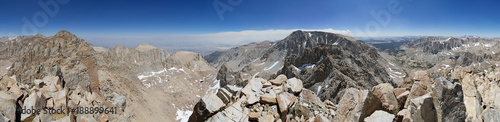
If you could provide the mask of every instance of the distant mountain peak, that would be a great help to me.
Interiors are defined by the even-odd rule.
[[[136,47],[136,51],[137,50],[142,52],[147,51],[154,49],[156,49],[156,47],[154,47],[154,46],[144,42],[140,44]]]
[[[72,37],[76,38],[76,35],[75,35],[70,32],[66,30],[62,30],[58,32],[55,36],[56,37]]]

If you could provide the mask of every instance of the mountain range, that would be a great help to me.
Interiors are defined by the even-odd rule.
[[[500,96],[494,94],[500,90],[499,83],[500,77],[498,40],[487,39],[478,37],[445,38],[441,37],[410,37],[397,41],[393,39],[379,40],[385,43],[367,43],[348,36],[326,32],[297,30],[277,42],[266,41],[252,43],[222,51],[217,51],[205,56],[193,52],[179,51],[172,53],[143,42],[135,48],[116,46],[112,49],[92,45],[68,31],[63,30],[52,36],[37,35],[6,38],[0,38],[0,104],[0,120],[5,121],[203,121],[392,121],[499,121],[495,116],[500,115]],[[73,112],[61,114],[28,114],[22,112],[23,108],[45,109],[52,108],[74,109],[80,107],[90,107],[117,108],[116,113],[80,114]]]

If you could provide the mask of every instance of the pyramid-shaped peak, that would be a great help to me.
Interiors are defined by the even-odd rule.
[[[299,34],[303,34],[305,32],[301,30],[295,30],[297,31],[293,31],[290,35]]]
[[[157,48],[152,45],[144,42],[140,44],[136,47],[136,50],[143,52],[144,51],[148,51],[154,49],[155,49]]]
[[[75,35],[70,32],[66,30],[63,30],[59,31],[55,36],[57,37],[66,36],[73,37],[77,37]]]

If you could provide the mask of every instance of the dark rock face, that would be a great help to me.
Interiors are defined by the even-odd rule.
[[[353,38],[347,36],[343,36],[343,35],[324,32],[316,32],[318,31],[308,32],[299,30],[294,32],[287,37],[281,41],[278,42],[272,47],[280,51],[284,51],[283,50],[287,52],[287,56],[289,56],[293,54],[303,54],[306,49],[311,49],[321,44],[339,45],[342,46],[355,46],[356,48],[360,46],[369,46],[367,45],[355,45],[355,43],[362,43],[361,41],[353,39]]]
[[[303,31],[299,30],[292,33],[288,36],[282,40],[278,42],[272,42],[266,41],[258,43],[253,43],[239,47],[233,48],[227,51],[221,52],[216,52],[204,57],[207,61],[215,65],[215,67],[219,67],[225,63],[231,68],[236,71],[242,71],[246,69],[252,69],[247,67],[253,64],[258,64],[263,61],[266,64],[272,64],[275,62],[279,62],[283,61],[285,57],[295,55],[301,55],[312,49],[318,45],[323,44],[335,45],[347,47],[350,46],[354,50],[350,50],[355,54],[359,54],[358,49],[374,49],[365,44],[366,45],[359,45],[361,41],[354,39],[350,37],[338,34],[324,32],[310,31]],[[269,68],[269,66],[264,66],[264,65],[259,68],[252,68],[256,71],[262,71],[265,67]],[[268,71],[273,74],[277,72],[279,69],[272,68]],[[322,55],[320,55],[316,58],[318,58]]]
[[[468,52],[466,52],[459,55],[461,56],[457,59],[457,65],[464,66],[468,66],[474,63],[480,63],[485,61],[486,60],[498,60],[498,58],[493,58],[495,57],[499,57],[494,55],[480,54],[476,54]]]
[[[227,85],[235,85],[241,87],[245,87],[248,82],[249,81],[244,81],[241,76],[241,73],[239,72],[233,72],[231,68],[230,68],[225,64],[223,65],[222,65],[218,72],[217,77],[218,80],[220,80],[220,87],[223,87]]]
[[[442,115],[443,122],[461,122],[465,121],[466,117],[466,110],[465,106],[463,102],[463,95],[462,86],[459,84],[454,84],[454,86],[450,88],[444,88],[442,93],[442,97],[440,99],[441,103]]]
[[[335,103],[339,100],[341,96],[340,92],[345,89],[352,87],[360,89],[371,89],[372,87],[381,83],[392,83],[392,80],[382,65],[378,63],[380,56],[375,49],[361,42],[349,40],[341,40],[338,45],[320,44],[311,50],[305,49],[301,55],[292,55],[287,57],[284,68],[279,73],[287,75],[289,77],[296,77],[304,81],[304,87],[316,92],[317,92],[319,97],[323,100],[329,99]],[[306,64],[311,64],[315,66],[303,67]],[[341,41],[345,46],[339,46]],[[302,66],[302,69],[296,70]]]

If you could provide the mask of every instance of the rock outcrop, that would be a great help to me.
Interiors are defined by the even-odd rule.
[[[363,121],[368,122],[389,122],[394,121],[395,115],[388,113],[387,112],[378,110],[379,111],[376,111],[370,116],[364,119],[366,120]]]
[[[435,99],[428,94],[422,96],[412,99],[411,99],[408,111],[409,110],[411,118],[412,121],[421,122],[433,122],[438,121],[437,111],[435,106],[434,105],[433,100]]]
[[[385,84],[380,84],[374,87],[373,86],[372,93],[375,95],[381,100],[383,108],[392,114],[396,114],[398,113],[400,108],[396,97],[394,94],[394,89],[392,85],[387,83],[383,83]]]
[[[353,88],[347,88],[343,96],[340,100],[338,105],[337,114],[335,117],[334,121],[354,121],[362,122],[367,117],[377,110],[383,109],[382,108],[382,103],[381,103],[379,98],[372,93],[371,91],[365,90],[360,90]]]
[[[220,87],[223,87],[227,85],[235,85],[241,87],[247,86],[246,85],[248,81],[244,81],[242,77],[240,72],[236,72],[232,71],[232,69],[227,66],[228,65],[224,65],[226,64],[222,65],[218,72],[217,77],[218,80],[220,80]]]

